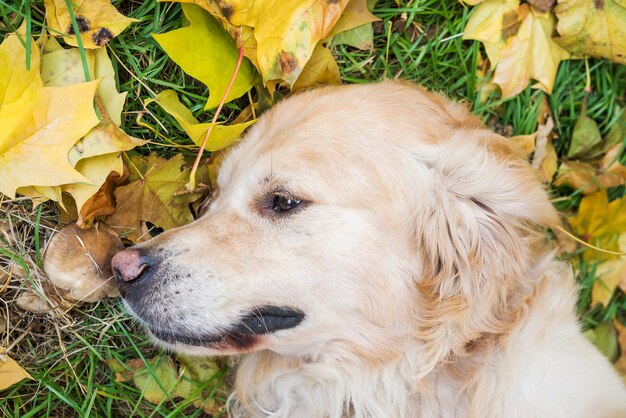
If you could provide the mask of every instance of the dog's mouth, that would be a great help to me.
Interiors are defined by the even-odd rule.
[[[148,323],[146,325],[153,336],[163,342],[171,344],[182,344],[191,346],[219,348],[223,347],[247,349],[256,344],[260,336],[296,327],[304,320],[305,314],[300,310],[288,307],[270,306],[263,306],[252,310],[245,314],[237,321],[224,329],[213,333],[191,332],[161,328]]]

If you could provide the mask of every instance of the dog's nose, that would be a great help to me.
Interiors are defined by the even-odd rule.
[[[133,281],[138,281],[142,276],[146,274],[150,266],[150,263],[148,257],[143,256],[139,250],[131,248],[117,253],[111,260],[111,267],[122,296],[124,296],[125,291]]]

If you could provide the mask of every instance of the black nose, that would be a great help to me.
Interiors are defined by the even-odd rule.
[[[120,293],[123,297],[132,285],[144,280],[150,275],[153,265],[152,261],[148,256],[144,255],[137,249],[129,248],[118,253],[112,258],[111,265]]]

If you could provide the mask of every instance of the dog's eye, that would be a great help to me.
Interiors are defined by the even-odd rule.
[[[282,213],[287,212],[297,207],[302,203],[300,200],[284,195],[280,194],[276,194],[273,199],[272,206],[272,210],[278,213]]]

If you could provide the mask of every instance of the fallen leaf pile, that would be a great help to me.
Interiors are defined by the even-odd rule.
[[[69,193],[75,200],[78,211],[99,189],[112,172],[123,173],[122,153],[146,142],[128,136],[118,127],[125,96],[116,91],[114,74],[110,60],[104,50],[86,52],[87,64],[92,81],[86,82],[78,49],[63,49],[53,38],[37,43],[30,39],[30,70],[26,67],[27,49],[20,40],[22,33],[8,35],[0,46],[0,122],[4,128],[0,134],[0,192],[12,198],[16,192],[27,196],[39,203],[49,199],[62,202],[62,193]],[[100,119],[94,108],[94,100],[99,110]]]
[[[203,16],[209,27],[208,20],[219,23],[232,35],[238,47],[243,47],[246,56],[257,70],[266,86],[272,91],[277,83],[283,82],[292,88],[308,63],[312,62],[308,77],[312,86],[318,78],[327,78],[331,75],[338,75],[336,63],[328,57],[326,45],[330,43],[336,35],[344,34],[334,42],[346,42],[356,47],[370,47],[371,22],[378,20],[370,11],[365,0],[344,0],[330,1],[308,0],[278,4],[268,0],[231,0],[227,1],[205,0],[197,1],[181,0],[180,3],[195,3],[204,9],[213,18],[194,10],[195,6],[184,6],[185,13],[193,24],[192,15]],[[180,41],[175,45],[180,45],[182,40],[190,40],[179,30],[169,34],[169,39]],[[339,77],[332,77],[332,81],[336,83],[340,82]],[[191,75],[192,66],[188,71],[182,63],[179,64]],[[217,31],[213,30],[214,36],[210,39],[217,39]],[[216,50],[219,44],[215,44],[210,50]],[[200,41],[194,37],[195,43]],[[319,65],[321,61],[327,65]],[[361,35],[356,34],[357,29]]]
[[[626,2],[619,0],[596,1],[592,0],[566,0],[552,1],[538,0],[523,2],[516,0],[463,0],[467,4],[476,6],[464,30],[464,39],[472,39],[482,42],[492,70],[489,80],[499,86],[503,98],[515,96],[525,89],[531,80],[536,80],[534,87],[551,93],[561,60],[596,57],[626,64]]]

